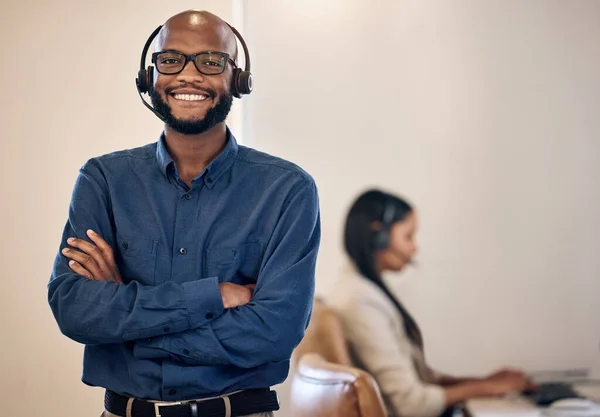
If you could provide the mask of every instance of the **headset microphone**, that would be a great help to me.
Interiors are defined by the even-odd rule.
[[[160,113],[144,99],[141,93],[138,88],[138,93],[140,98],[145,106],[157,116],[161,121],[165,122],[166,120],[165,116],[164,116]]]
[[[417,262],[412,258],[407,256],[401,252],[396,250],[390,246],[390,247],[386,248],[391,252],[397,257],[402,260],[408,265],[415,267],[417,266]]]

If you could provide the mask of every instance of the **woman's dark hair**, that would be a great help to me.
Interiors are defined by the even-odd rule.
[[[411,340],[419,346],[423,348],[423,338],[419,327],[412,316],[402,304],[399,299],[395,297],[384,283],[375,263],[375,253],[377,249],[375,242],[375,237],[377,230],[372,226],[377,222],[383,222],[385,211],[392,205],[393,217],[389,225],[405,219],[413,210],[412,206],[407,202],[399,197],[376,190],[368,190],[359,196],[351,207],[346,220],[344,238],[345,248],[347,253],[363,277],[380,287],[396,307],[403,320],[406,333]]]

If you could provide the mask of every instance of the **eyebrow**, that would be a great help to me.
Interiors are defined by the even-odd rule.
[[[215,50],[204,50],[197,52],[191,54],[210,53],[216,53],[225,54],[229,56],[231,55],[227,53],[227,52]],[[184,55],[191,55],[175,49],[164,49],[166,50],[155,51],[155,53],[160,53],[171,52],[178,53]]]

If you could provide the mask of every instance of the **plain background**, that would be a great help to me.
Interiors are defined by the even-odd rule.
[[[436,367],[455,373],[483,373],[507,363],[535,371],[583,368],[600,375],[600,257],[596,254],[600,245],[600,138],[600,2],[593,0],[376,0],[283,1],[276,0],[122,1],[83,2],[72,0],[1,0],[0,31],[3,41],[1,104],[2,242],[2,346],[0,399],[4,415],[95,416],[102,411],[102,391],[80,383],[82,347],[60,334],[47,304],[46,285],[66,217],[72,187],[80,165],[93,156],[158,140],[161,122],[140,104],[134,85],[141,49],[149,33],[169,16],[189,8],[206,8],[239,27],[250,47],[256,90],[235,105],[230,124],[240,142],[297,162],[316,178],[321,198],[323,237],[317,272],[318,294],[325,296],[334,289],[338,271],[345,261],[341,245],[342,226],[349,204],[364,188],[375,186],[408,197],[421,217],[419,267],[389,280],[423,327],[429,360]],[[280,416],[288,416],[288,395],[286,383],[279,390],[283,405]]]

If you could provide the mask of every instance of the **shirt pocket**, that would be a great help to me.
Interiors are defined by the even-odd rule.
[[[254,283],[257,280],[262,258],[262,244],[259,242],[249,242],[235,247],[211,247],[206,249],[205,254],[205,276],[218,276],[220,282],[232,282],[240,284]]]
[[[120,261],[118,267],[124,282],[137,281],[145,285],[155,285],[155,276],[157,252],[159,240],[140,236],[129,236],[117,234],[117,248]]]

